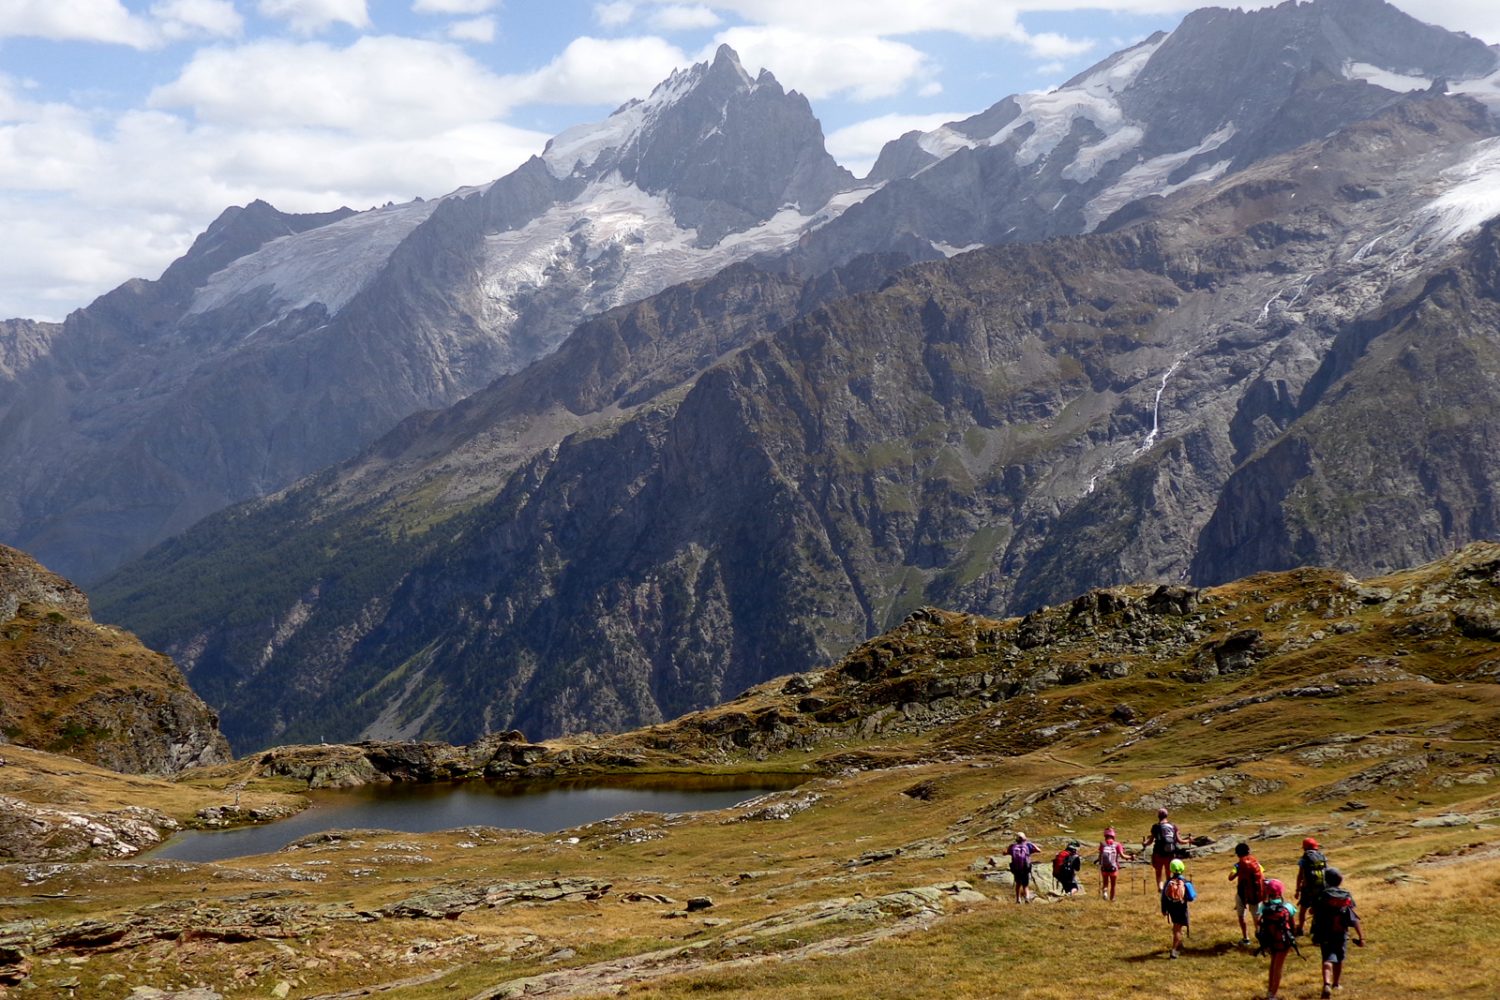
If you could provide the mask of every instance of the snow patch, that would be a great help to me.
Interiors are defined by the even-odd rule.
[[[202,313],[224,305],[240,295],[267,286],[280,308],[280,315],[319,302],[332,314],[338,311],[380,271],[397,245],[430,215],[443,198],[370,210],[322,227],[272,240],[255,252],[237,259],[210,277],[206,285],[196,293],[188,314]],[[464,189],[447,197],[461,196],[479,189]]]
[[[630,101],[601,122],[578,125],[564,131],[549,141],[542,154],[542,159],[555,177],[564,178],[591,167],[607,152],[625,148],[665,109],[671,106],[696,86],[706,72],[706,64],[700,64],[689,69],[679,70],[655,87],[647,98]],[[752,85],[741,68],[740,75],[746,86]]]
[[[984,243],[973,243],[966,246],[960,247],[939,241],[935,241],[931,243],[932,247],[949,259],[959,254],[966,253],[983,247]]]
[[[1018,116],[990,136],[976,139],[945,125],[918,138],[919,147],[942,160],[960,150],[985,145],[1000,145],[1028,124],[1034,129],[1016,152],[1016,162],[1026,166],[1051,154],[1069,133],[1077,119],[1084,118],[1105,134],[1105,138],[1081,150],[1064,172],[1066,178],[1081,182],[1091,179],[1103,165],[1134,148],[1144,136],[1139,126],[1127,124],[1116,96],[1129,87],[1166,38],[1136,46],[1076,84],[1050,91],[1017,95],[1013,98],[1021,108]]]
[[[1104,165],[1117,159],[1136,147],[1144,137],[1143,129],[1134,125],[1126,125],[1099,142],[1080,148],[1074,159],[1061,173],[1062,178],[1079,183],[1085,183],[1093,179]]]
[[[989,145],[1000,145],[1026,123],[1033,124],[1033,130],[1016,152],[1015,159],[1020,165],[1029,165],[1050,154],[1067,136],[1077,119],[1084,117],[1109,137],[1124,125],[1123,111],[1112,95],[1071,88],[1042,94],[1025,94],[1017,98],[1022,108],[1022,114],[987,140]]]
[[[955,130],[948,125],[944,125],[932,131],[922,134],[917,141],[919,147],[924,151],[942,160],[962,149],[972,148],[981,144],[980,140],[974,139]]]
[[[730,264],[763,252],[789,248],[807,231],[820,227],[877,190],[878,185],[840,193],[810,217],[789,205],[762,224],[742,232],[729,234],[712,247],[698,247],[696,230],[679,226],[666,198],[641,190],[613,171],[588,186],[572,203],[555,206],[520,229],[487,235],[481,287],[501,322],[514,315],[516,294],[566,276],[565,272],[591,266],[609,253],[616,257],[608,266],[612,280],[588,286],[585,312],[597,312],[644,298],[674,284],[711,275]]]
[[[1197,145],[1188,149],[1155,157],[1138,164],[1129,170],[1114,184],[1093,198],[1084,208],[1085,232],[1093,231],[1105,218],[1129,202],[1151,195],[1168,195],[1189,185],[1213,182],[1227,170],[1231,160],[1222,160],[1175,184],[1166,181],[1170,174],[1196,156],[1219,148],[1235,134],[1236,126],[1231,122],[1222,126]]]
[[[1465,95],[1487,105],[1493,112],[1500,113],[1500,69],[1487,76],[1451,84],[1447,93]]]
[[[1424,76],[1397,72],[1367,63],[1349,61],[1344,64],[1342,71],[1345,78],[1352,80],[1362,80],[1377,86],[1399,93],[1414,91],[1425,91],[1433,85],[1433,79]]]
[[[1450,242],[1478,228],[1486,222],[1500,214],[1500,137],[1475,143],[1471,156],[1442,173],[1442,178],[1452,184],[1448,191],[1421,209],[1412,239],[1428,236],[1435,238],[1439,244]]]

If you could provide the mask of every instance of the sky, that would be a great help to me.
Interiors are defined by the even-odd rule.
[[[311,212],[430,197],[503,176],[569,125],[597,120],[679,68],[707,58],[721,42],[732,45],[752,74],[762,67],[809,98],[835,158],[861,175],[886,140],[978,112],[1009,94],[1053,87],[1112,52],[1182,18],[1192,0],[883,0],[6,0],[0,2],[0,316],[55,320],[132,277],[155,278],[224,208],[262,198],[284,211]],[[1495,0],[1398,0],[1396,5],[1423,19],[1500,44],[1500,3]]]

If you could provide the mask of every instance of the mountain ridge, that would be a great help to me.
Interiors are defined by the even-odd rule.
[[[397,732],[470,734],[511,724],[543,734],[625,726],[721,699],[756,678],[825,657],[926,603],[1017,611],[1105,581],[1188,575],[1200,533],[1231,474],[1296,424],[1297,404],[1342,335],[1414,277],[1442,269],[1452,254],[1480,278],[1493,227],[1456,244],[1438,206],[1496,125],[1476,103],[1421,94],[1311,146],[1144,209],[1136,221],[1107,233],[984,250],[877,278],[880,287],[790,310],[789,289],[747,270],[715,279],[679,321],[694,327],[712,296],[777,289],[785,321],[686,381],[510,454],[516,471],[445,516],[429,494],[395,492],[387,513],[346,507],[321,534],[274,534],[290,554],[331,548],[374,573],[355,585],[348,576],[281,574],[264,610],[299,623],[279,647],[248,607],[228,627],[202,631],[187,614],[149,624],[152,586],[202,592],[201,560],[250,538],[223,519],[103,589],[107,606],[180,655],[201,691],[212,689],[233,737],[296,735],[295,713],[310,709],[354,734],[396,701]],[[645,318],[657,324],[687,299],[677,293],[595,323],[603,346]],[[330,495],[315,488],[241,516],[249,523],[296,523]],[[1338,553],[1357,568],[1386,541],[1373,531]],[[462,459],[440,448],[422,462],[458,476],[488,445]],[[248,672],[240,651],[272,652]],[[290,688],[304,707],[270,707]],[[505,384],[524,399],[531,374]],[[1467,525],[1433,545],[1466,540]],[[230,619],[205,607],[198,621]]]

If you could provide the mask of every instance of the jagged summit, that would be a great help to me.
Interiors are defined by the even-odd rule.
[[[698,245],[711,246],[729,234],[768,220],[785,205],[806,216],[820,209],[834,193],[853,186],[853,177],[824,150],[822,131],[804,97],[784,91],[769,70],[752,79],[731,47],[721,44],[713,59],[673,73],[644,99],[629,102],[603,121],[569,129],[550,141],[541,157],[554,177],[597,183],[614,181],[632,185],[651,195],[666,195],[677,224],[698,230]]]
[[[723,46],[712,60],[681,71],[603,121],[559,134],[543,153],[502,178],[436,198],[364,211],[291,216],[261,201],[226,210],[159,281],[131,281],[60,325],[0,326],[0,529],[0,535],[85,583],[228,503],[263,495],[356,452],[412,412],[444,407],[548,353],[584,318],[716,271],[756,253],[780,253],[859,199],[850,176],[827,154],[820,125],[802,95],[785,92],[768,71],[751,78],[732,49]]]

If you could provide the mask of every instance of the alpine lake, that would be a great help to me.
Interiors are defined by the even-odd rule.
[[[380,830],[419,833],[479,826],[546,832],[561,831],[626,813],[641,812],[671,814],[729,808],[766,792],[792,788],[807,780],[807,776],[778,774],[695,775],[675,773],[618,778],[541,782],[474,781],[429,783],[402,782],[306,792],[310,806],[292,817],[264,824],[223,830],[184,830],[142,857],[150,859],[208,862],[275,852],[307,836],[330,830]]]

